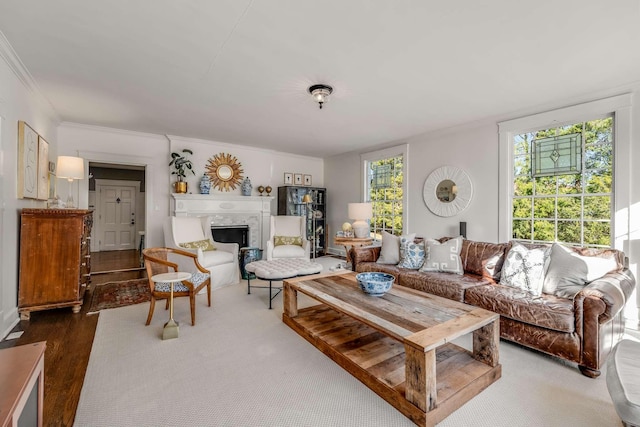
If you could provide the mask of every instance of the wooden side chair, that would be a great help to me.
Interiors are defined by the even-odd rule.
[[[156,300],[166,299],[168,308],[170,295],[170,283],[164,282],[154,282],[151,278],[155,275],[162,273],[175,272],[179,271],[179,264],[182,268],[180,270],[192,273],[191,279],[176,283],[174,283],[174,290],[173,294],[174,298],[179,297],[189,297],[190,301],[191,317],[192,325],[195,325],[195,295],[206,286],[207,292],[208,306],[211,306],[211,283],[209,271],[200,265],[197,259],[197,254],[178,249],[161,247],[149,248],[143,250],[143,256],[151,293],[150,307],[146,323],[146,325],[149,325],[153,316],[155,307]],[[190,265],[192,263],[194,268],[185,270],[185,265]]]

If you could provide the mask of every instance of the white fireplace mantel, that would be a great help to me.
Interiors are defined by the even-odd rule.
[[[271,209],[272,196],[250,196],[215,194],[182,194],[172,193],[171,209],[173,216],[210,216],[212,225],[216,226],[235,225],[249,225],[249,245],[263,249],[264,242],[269,238]]]

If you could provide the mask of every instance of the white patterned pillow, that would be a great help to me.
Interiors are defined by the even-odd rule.
[[[408,239],[403,236],[400,240],[400,260],[398,267],[417,270],[421,267],[425,259],[425,255],[424,242],[416,243],[415,244],[414,239]]]
[[[426,255],[424,263],[420,271],[426,272],[431,271],[453,273],[462,275],[464,271],[460,255],[462,247],[463,237],[459,236],[442,243],[436,240],[430,239],[426,239]]]
[[[501,274],[500,284],[517,288],[524,290],[535,296],[541,296],[544,281],[545,265],[549,256],[550,251],[550,247],[530,249],[517,242],[512,242],[512,246],[506,256]]]

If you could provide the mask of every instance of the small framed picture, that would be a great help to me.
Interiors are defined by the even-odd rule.
[[[294,173],[294,184],[297,185],[302,185],[303,179],[303,175],[301,174],[296,173],[295,175]]]
[[[304,185],[307,186],[311,186],[312,184],[312,175],[309,175],[305,174],[304,177]]]
[[[284,183],[285,185],[289,185],[293,184],[293,175],[294,174],[285,172],[284,175]]]

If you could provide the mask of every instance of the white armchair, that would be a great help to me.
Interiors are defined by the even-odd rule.
[[[165,221],[164,228],[165,247],[176,248],[197,254],[198,262],[211,273],[211,285],[214,290],[227,285],[240,283],[239,256],[239,245],[235,243],[225,243],[213,241],[210,217],[170,217]],[[201,248],[193,249],[184,248],[181,244],[209,239],[213,242],[216,250],[204,252]]]
[[[306,236],[306,218],[303,216],[271,216],[270,223],[270,237],[266,244],[266,259],[269,260],[281,258],[301,258],[310,259],[310,243]],[[303,245],[293,245],[287,244],[275,245],[275,236],[294,237],[300,237]]]

